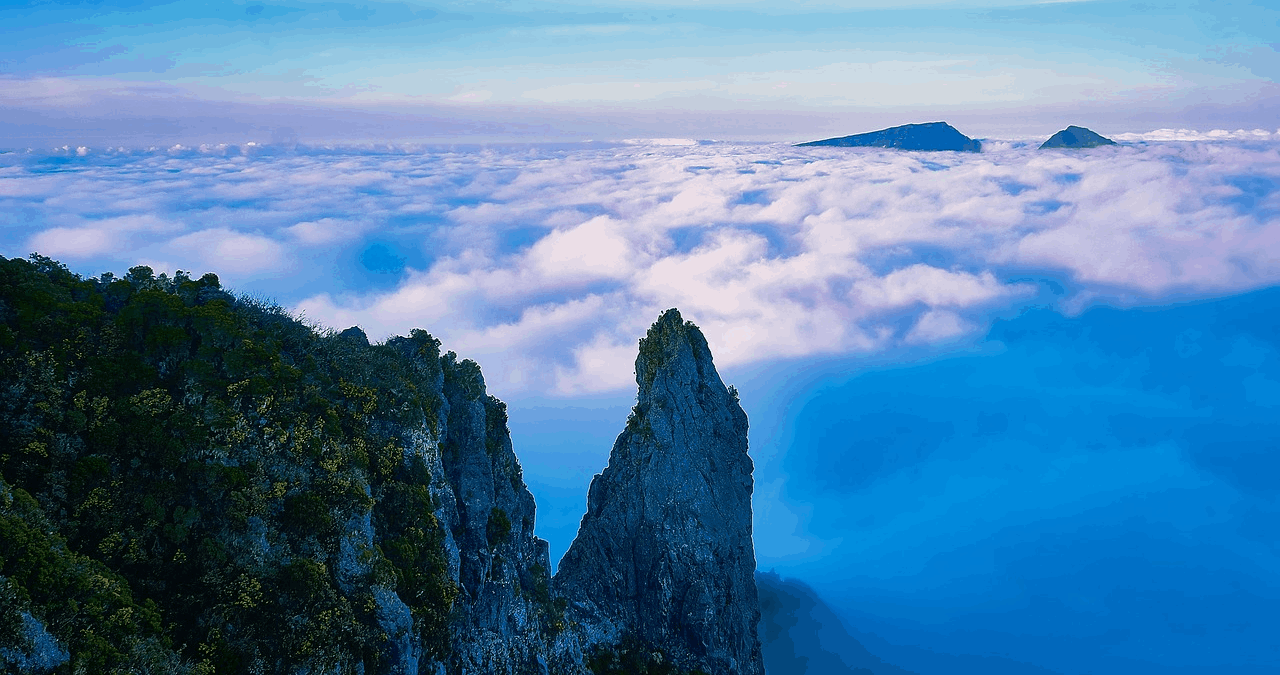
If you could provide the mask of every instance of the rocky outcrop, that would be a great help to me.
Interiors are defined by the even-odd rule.
[[[1056,133],[1041,145],[1038,149],[1077,149],[1098,147],[1108,145],[1117,145],[1114,141],[1104,137],[1086,128],[1072,125]]]
[[[505,404],[486,393],[479,366],[469,360],[456,363],[451,352],[444,359],[444,398],[448,403],[447,428],[441,448],[443,466],[452,494],[442,500],[444,519],[458,553],[457,581],[460,595],[455,607],[452,625],[454,674],[497,675],[545,671],[543,629],[549,573],[548,543],[534,536],[535,508],[533,497],[523,482],[520,466],[512,450]]]
[[[359,673],[385,675],[543,673],[550,599],[547,544],[533,536],[534,506],[511,448],[504,404],[487,394],[478,364],[439,351],[440,342],[423,331],[371,345],[361,328],[320,334],[276,308],[226,294],[214,275],[168,277],[137,266],[124,278],[81,279],[50,259],[33,256],[32,261],[0,259],[0,671],[31,675],[44,672]],[[66,335],[78,336],[79,346],[69,351]]]
[[[488,394],[478,364],[440,351],[440,341],[421,330],[374,345],[360,328],[320,334],[276,307],[231,296],[211,273],[198,280],[133,268],[125,278],[82,279],[51,259],[33,256],[31,261],[0,259],[0,671],[31,675],[47,672],[362,673],[369,675],[532,675],[633,672],[762,674],[751,528],[752,464],[746,453],[747,417],[716,373],[704,337],[671,309],[640,343],[638,403],[604,473],[593,482],[582,532],[552,583],[546,542],[534,536],[535,507],[512,449],[505,404]]]
[[[450,648],[446,657],[447,672],[458,675],[545,673],[546,619],[550,608],[548,542],[534,536],[535,512],[534,498],[523,482],[521,469],[512,448],[505,404],[487,393],[480,368],[473,360],[458,361],[453,351],[435,358],[432,349],[419,362],[418,382],[439,401],[435,431],[418,426],[397,430],[406,451],[421,456],[428,470],[436,517],[442,526],[450,580],[456,585],[457,595],[449,615]],[[395,337],[387,343],[411,359],[415,357],[413,340]],[[413,659],[402,659],[406,673],[418,673],[410,667]]]
[[[555,592],[567,600],[566,618],[570,627],[557,643],[558,666],[572,671],[577,653],[590,657],[623,645],[639,645],[658,654],[657,659],[681,669],[729,675],[763,675],[761,652],[756,630],[759,618],[751,521],[752,462],[747,453],[747,419],[734,390],[721,382],[702,332],[673,309],[666,311],[642,338],[636,364],[637,402],[626,427],[614,443],[607,468],[593,479],[579,533],[562,560],[553,583]]]
[[[797,147],[827,146],[832,147],[874,147],[921,151],[950,151],[981,152],[981,142],[966,136],[945,122],[933,122],[929,123],[903,125],[877,131],[798,144]]]

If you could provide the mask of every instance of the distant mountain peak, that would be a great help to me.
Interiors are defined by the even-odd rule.
[[[1090,148],[1108,145],[1116,145],[1115,142],[1087,128],[1072,125],[1056,133],[1041,145],[1039,149],[1055,149]]]
[[[902,125],[877,131],[798,144],[797,147],[876,147],[920,151],[948,151],[981,152],[981,142],[964,135],[946,122],[934,122]]]

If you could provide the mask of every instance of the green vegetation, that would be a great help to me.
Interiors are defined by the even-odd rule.
[[[423,641],[425,652],[440,661],[448,655],[448,624],[451,608],[459,592],[449,579],[443,551],[444,534],[433,513],[434,502],[427,488],[428,473],[421,457],[413,455],[403,467],[398,480],[387,481],[374,514],[382,524],[384,538],[378,548],[381,557],[375,572],[384,585],[393,580],[400,596],[410,608]]]
[[[632,636],[628,636],[612,647],[599,646],[588,655],[586,664],[589,670],[596,675],[708,675],[698,668],[691,671],[677,668],[666,659],[661,651]]]
[[[412,427],[438,432],[442,404],[440,343],[422,330],[379,346],[316,331],[272,305],[223,292],[216,276],[156,275],[147,267],[135,267],[124,277],[81,278],[50,259],[33,255],[30,260],[0,258],[0,582],[0,639],[20,632],[21,611],[41,621],[72,657],[58,672],[159,672],[234,673],[264,671],[376,672],[385,642],[371,588],[392,587],[410,609],[425,652],[442,659],[449,652],[448,618],[457,592],[447,574],[441,529],[428,486],[431,478],[405,430]],[[366,518],[374,524],[370,541],[361,528]],[[356,560],[343,560],[344,542]]]
[[[510,539],[512,524],[505,510],[498,508],[493,508],[488,518],[486,530],[487,537],[490,547],[496,547]]]
[[[30,494],[0,481],[0,541],[6,544],[0,554],[0,565],[5,575],[0,588],[0,644],[15,645],[26,651],[32,647],[21,630],[23,611],[39,616],[47,626],[59,627],[71,657],[64,668],[72,672],[123,673],[167,667],[166,672],[182,672],[169,639],[164,634],[157,605],[149,600],[137,602],[125,579],[94,559],[68,550]]]

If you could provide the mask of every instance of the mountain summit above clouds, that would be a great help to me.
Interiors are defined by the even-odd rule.
[[[966,136],[945,122],[932,122],[897,126],[877,131],[798,144],[797,147],[874,147],[921,151],[950,151],[981,152],[981,142]]]
[[[1090,148],[1108,145],[1116,145],[1115,142],[1089,129],[1072,125],[1056,133],[1042,144],[1039,149],[1055,149]]]

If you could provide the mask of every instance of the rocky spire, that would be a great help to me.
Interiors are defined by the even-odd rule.
[[[706,340],[699,329],[672,308],[663,313],[640,342],[636,368],[638,400],[626,427],[614,443],[607,468],[593,479],[579,533],[561,562],[553,583],[557,593],[568,600],[567,617],[583,654],[622,644],[640,644],[679,669],[741,675],[762,675],[763,668],[756,628],[760,618],[756,588],[751,505],[753,463],[747,453],[748,420],[733,390],[727,389],[716,372]]]

